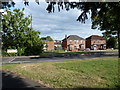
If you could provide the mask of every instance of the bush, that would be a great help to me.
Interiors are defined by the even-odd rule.
[[[17,49],[17,53],[7,53],[7,50],[2,50],[2,56],[16,56],[29,55],[39,55],[43,52],[42,47],[43,46],[38,45],[40,46],[35,46],[27,48],[28,47],[22,47],[24,48],[18,47]],[[13,48],[12,47],[12,49],[13,49]]]
[[[31,47],[25,49],[25,55],[40,55],[43,51],[43,44],[38,44],[40,45],[35,45]]]
[[[17,49],[17,53],[7,53],[7,50],[2,50],[2,56],[20,56],[24,55],[25,47],[21,48],[22,47],[18,47]],[[10,49],[16,49],[16,48],[7,47]]]
[[[18,47],[17,50],[18,50],[17,55],[20,56],[25,55],[25,51],[26,47],[20,48],[22,47]]]
[[[7,53],[7,51],[3,50],[2,52],[2,56],[17,56],[17,53]]]

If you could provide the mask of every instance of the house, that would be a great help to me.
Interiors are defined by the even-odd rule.
[[[55,50],[61,50],[62,48],[62,41],[60,40],[55,40],[54,42],[54,46]]]
[[[43,49],[45,51],[50,51],[54,50],[54,41],[46,41],[48,40],[44,41],[45,43]]]
[[[54,43],[53,39],[49,36],[45,37],[41,37],[41,39],[44,43],[44,45],[43,50],[46,51],[50,51],[54,50]]]
[[[86,39],[86,48],[90,48],[92,50],[102,50],[106,49],[106,39],[100,36],[96,35],[93,35],[87,38]]]
[[[65,37],[62,41],[62,46],[65,51],[75,51],[84,50],[85,48],[85,40],[82,38],[76,35],[70,35],[67,37],[66,35]]]

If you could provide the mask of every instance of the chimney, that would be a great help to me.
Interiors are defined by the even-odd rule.
[[[67,35],[65,35],[65,39],[67,39]]]

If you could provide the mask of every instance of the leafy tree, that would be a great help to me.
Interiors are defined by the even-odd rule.
[[[45,37],[40,38],[43,40],[52,41],[54,40],[49,36]]]
[[[49,36],[45,37],[48,39],[46,40],[53,41],[53,39]]]
[[[28,41],[24,44],[27,44],[25,46],[27,47],[25,52],[27,56],[28,55],[30,54],[31,56],[32,54],[37,55],[41,53],[42,53],[43,47],[44,42],[43,42],[39,36],[40,32],[33,30],[31,30],[27,36],[27,40],[25,41]]]
[[[38,54],[42,52],[42,49],[43,45],[41,40],[39,36],[40,32],[36,31],[29,27],[30,23],[31,25],[31,20],[30,16],[26,17],[24,17],[24,12],[23,14],[24,9],[20,10],[21,9],[14,9],[13,12],[9,11],[7,11],[7,15],[4,15],[2,19],[2,39],[3,45],[2,49],[5,50],[9,48],[10,46],[10,48],[14,48],[19,49],[17,50],[21,53],[19,55],[23,54],[27,55],[34,54]]]
[[[104,38],[108,40],[110,38],[114,36],[112,35],[108,32],[104,32],[102,33]]]
[[[113,2],[115,3],[111,2],[57,2],[59,3],[55,2],[48,2],[48,6],[46,10],[50,13],[50,12],[54,12],[55,10],[55,4],[59,5],[58,6],[58,8],[59,11],[64,8],[63,7],[64,4],[65,8],[67,11],[71,9],[78,8],[76,9],[81,10],[81,13],[77,19],[77,21],[82,22],[80,23],[85,23],[86,19],[88,19],[88,17],[87,13],[91,14],[92,25],[91,27],[92,29],[96,29],[96,28],[102,31],[104,31],[107,33],[105,34],[112,35],[117,35],[118,39],[119,56],[120,59],[120,26],[119,24],[120,20],[119,15],[120,17],[120,13],[118,13],[120,9],[120,2]]]
[[[82,22],[80,23],[85,23],[86,19],[88,19],[88,17],[87,13],[90,13],[91,14],[92,24],[92,29],[96,29],[97,28],[102,31],[104,31],[112,35],[113,34],[117,34],[118,40],[119,56],[120,59],[120,26],[119,24],[120,20],[119,15],[120,17],[119,9],[120,11],[120,4],[119,0],[115,0],[119,2],[105,2],[106,1],[110,1],[108,0],[104,0],[105,1],[103,2],[98,1],[100,2],[87,2],[87,0],[81,0],[84,2],[69,2],[69,0],[46,0],[46,1],[48,4],[48,6],[46,10],[50,13],[55,11],[55,6],[57,3],[58,7],[58,11],[59,11],[64,8],[68,11],[68,10],[76,8],[82,12],[77,19],[77,21]],[[25,0],[24,4],[26,2],[27,4],[24,5],[28,5],[28,2],[29,1]],[[102,1],[104,1],[102,0],[100,0]]]
[[[0,9],[3,8],[7,8],[7,9],[11,7],[14,7],[15,5],[15,4],[14,0],[0,0]],[[23,1],[25,5],[29,6],[29,0],[20,0]],[[38,5],[39,5],[39,0],[34,0]]]
[[[113,49],[117,48],[117,38],[115,37],[110,37],[107,41],[107,48],[115,48]]]

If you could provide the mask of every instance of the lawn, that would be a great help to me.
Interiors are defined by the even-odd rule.
[[[118,85],[118,58],[105,58],[101,59],[102,58],[98,59],[93,59],[83,60],[65,61],[45,62],[39,63],[37,63],[21,64],[7,65],[3,65],[3,69],[6,70],[8,70],[14,72],[23,77],[26,77],[38,82],[47,86],[47,87],[58,88],[116,88]]]
[[[84,51],[70,52],[65,52],[61,50],[56,50],[54,51],[45,51],[40,55],[45,55],[58,54],[71,54],[75,53],[73,54],[78,53],[82,54],[85,53],[111,53],[118,52],[118,50],[96,50]]]

